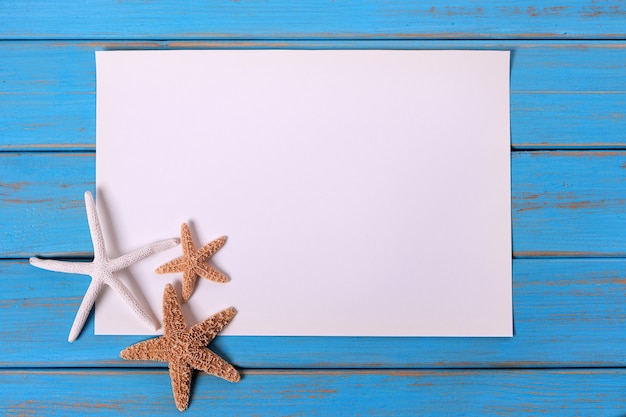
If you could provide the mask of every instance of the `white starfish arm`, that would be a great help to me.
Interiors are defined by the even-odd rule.
[[[98,295],[104,283],[100,280],[92,279],[79,308],[69,334],[68,340],[71,344],[78,337],[86,321]]]
[[[43,259],[33,257],[29,260],[31,265],[43,269],[51,271],[60,272],[79,274],[90,275],[92,268],[92,262],[73,262]]]
[[[159,324],[144,308],[134,297],[125,285],[115,277],[111,276],[106,282],[110,287],[118,293],[123,300],[140,319],[146,324],[156,330],[159,328]]]
[[[174,247],[180,243],[179,239],[169,239],[150,244],[110,261],[110,271],[118,271],[127,267],[151,255]]]
[[[95,206],[95,202],[91,193],[89,192],[85,192],[85,202],[88,221],[91,236],[94,249],[94,259],[97,260],[106,259],[107,256],[105,248],[104,239],[99,220]]]

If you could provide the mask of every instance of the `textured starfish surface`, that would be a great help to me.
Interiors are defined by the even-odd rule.
[[[193,241],[189,227],[185,222],[181,227],[181,236],[183,252],[183,256],[162,265],[155,270],[160,274],[168,273],[183,272],[183,280],[182,299],[183,303],[187,302],[191,296],[195,287],[199,275],[214,282],[224,283],[228,281],[228,277],[211,267],[207,262],[225,243],[227,238],[224,236],[214,240],[197,250]]]
[[[60,272],[89,275],[92,279],[78,311],[69,334],[68,341],[73,342],[79,335],[94,303],[103,286],[107,285],[117,292],[118,294],[140,319],[154,329],[158,329],[159,325],[155,320],[134,297],[125,285],[115,276],[115,272],[123,269],[152,254],[174,247],[180,242],[176,239],[170,239],[147,245],[137,250],[114,259],[109,259],[106,252],[104,240],[93,197],[90,192],[85,192],[85,201],[89,227],[94,249],[94,262],[75,262],[30,258],[30,264],[43,269]]]
[[[167,284],[164,291],[163,304],[164,336],[137,343],[123,350],[119,355],[123,358],[129,360],[147,360],[169,362],[169,370],[175,402],[178,409],[183,412],[188,406],[193,369],[198,369],[232,382],[237,382],[241,379],[238,371],[231,365],[206,347],[228,323],[232,320],[236,313],[233,307],[226,309],[189,328],[186,324],[172,284]]]

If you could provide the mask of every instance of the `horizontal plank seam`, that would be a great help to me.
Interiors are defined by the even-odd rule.
[[[21,148],[23,149],[15,148],[3,149],[0,146],[0,154],[45,154],[87,154],[91,156],[95,156],[96,152],[95,145],[91,148],[85,147],[81,145],[75,148],[55,148],[43,147],[43,146],[39,149],[35,148],[36,145],[31,145],[34,147]]]
[[[552,255],[548,254],[544,255],[539,255],[513,254],[512,259],[516,260],[535,259],[541,260],[544,259],[552,259],[556,260],[561,259],[566,260],[570,259],[593,260],[623,259],[626,260],[626,253],[610,254],[585,254],[585,255],[573,253],[572,255]],[[37,256],[43,259],[52,259],[68,261],[86,261],[93,260],[93,254],[86,253],[82,254],[57,256],[53,255],[43,255],[34,253],[34,254],[28,256],[4,257],[0,257],[0,262],[27,262],[33,256]]]
[[[512,259],[521,261],[526,260],[571,260],[576,259],[593,261],[594,260],[626,260],[626,254],[621,253],[613,255],[609,254],[587,255],[556,256],[546,255],[545,256],[539,255],[532,256],[526,255],[513,255]],[[35,253],[28,256],[5,257],[0,257],[0,262],[21,262],[28,263],[28,261],[31,257],[36,256],[45,259],[55,259],[61,261],[89,261],[93,260],[93,254],[89,255],[73,256],[59,256],[47,255],[43,256],[40,254]]]
[[[545,145],[535,144],[523,145],[525,144],[518,144],[511,147],[511,153],[518,153],[531,151],[544,152],[568,152],[566,151],[579,152],[610,151],[626,151],[626,143],[622,146],[616,146],[613,144],[602,145],[600,144],[591,146],[587,145],[577,146],[579,145],[560,145],[556,146],[552,144]],[[46,154],[44,153],[55,154],[64,153],[68,154],[77,153],[93,153],[95,156],[95,145],[88,147],[82,145],[75,147],[53,147],[42,145],[40,149],[36,147],[40,145],[32,145],[24,148],[18,147],[4,148],[0,145],[0,154]]]
[[[562,153],[573,152],[588,152],[592,153],[602,151],[626,152],[626,143],[622,146],[616,146],[612,144],[606,146],[598,145],[590,146],[586,145],[576,146],[560,146],[546,145],[544,146],[535,144],[531,145],[511,145],[511,154],[531,152],[543,153],[556,152]],[[23,149],[15,148],[3,149],[0,145],[0,155],[5,154],[18,154],[22,155],[32,154],[36,154],[40,155],[45,154],[70,154],[96,155],[95,145],[88,148],[81,145],[75,148],[53,148],[42,146],[40,149],[35,147],[39,145],[31,145]]]
[[[283,37],[274,35],[250,37],[227,36],[187,37],[178,36],[153,38],[140,36],[123,38],[115,37],[62,37],[54,36],[10,37],[0,36],[0,42],[43,42],[47,41],[58,42],[172,42],[178,41],[189,42],[276,42],[317,41],[330,42],[357,41],[433,41],[477,42],[486,41],[522,41],[526,42],[547,41],[579,42],[626,41],[626,34],[599,34],[588,36],[548,34],[518,34],[491,36],[471,36],[461,33],[453,33],[449,36],[445,36],[446,31],[441,33],[374,35],[356,34],[341,36],[287,36]]]
[[[616,255],[608,254],[602,254],[578,255],[579,254],[566,255],[513,255],[511,259],[573,259],[571,258],[578,259],[626,259],[626,253],[614,254]],[[0,257],[0,262],[21,262],[19,261],[27,262],[33,256],[37,256],[43,259],[52,258],[59,260],[75,261],[92,260],[94,255],[88,253],[77,255],[61,255],[57,256],[53,255],[43,255],[34,253],[33,255],[10,257],[11,256]]]
[[[529,48],[545,48],[572,47],[569,45],[584,43],[591,48],[603,47],[623,48],[625,39],[606,38],[587,39],[581,38],[555,39],[531,39],[527,38],[513,39],[500,39],[496,38],[488,39],[453,38],[439,39],[411,39],[407,38],[389,39],[307,39],[273,38],[260,39],[252,38],[224,39],[199,39],[189,38],[179,39],[175,38],[159,39],[115,38],[106,39],[90,38],[67,38],[63,39],[51,38],[29,39],[0,39],[0,43],[19,43],[42,44],[49,43],[51,47],[78,47],[87,45],[93,47],[130,47],[136,49],[194,49],[193,45],[202,48],[203,43],[210,47],[220,47],[241,49],[268,48],[291,49],[325,49],[326,45],[318,45],[317,42],[324,42],[340,44],[349,44],[360,43],[364,45],[375,43],[417,43],[425,45],[431,43],[452,44],[450,43],[467,44],[470,48],[495,47],[505,49],[509,46]],[[501,45],[493,45],[496,43],[504,43]],[[420,45],[417,49],[424,49]]]
[[[488,367],[444,368],[439,367],[421,368],[396,367],[392,368],[371,368],[367,367],[349,368],[249,368],[236,367],[243,373],[261,374],[282,373],[286,374],[299,373],[359,374],[366,373],[375,373],[380,374],[404,372],[408,373],[431,372],[451,373],[456,372],[491,372],[495,373],[502,372],[539,372],[570,371],[574,372],[587,371],[626,371],[626,366],[555,366],[553,367]],[[99,373],[104,374],[112,372],[123,373],[141,372],[160,373],[167,372],[167,365],[160,367],[153,366],[135,367],[117,367],[113,366],[103,367],[8,367],[0,368],[0,374],[5,373]]]
[[[529,145],[520,144],[512,146],[512,152],[516,153],[519,152],[533,151],[542,152],[568,152],[566,151],[578,152],[613,151],[626,151],[626,143],[622,146],[617,146],[614,144],[609,144],[605,146],[600,144],[591,146],[587,145],[580,146],[574,145],[563,145],[555,146],[551,144],[545,145],[533,144]]]

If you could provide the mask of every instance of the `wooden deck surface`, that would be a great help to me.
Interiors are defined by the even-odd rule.
[[[142,338],[130,336],[94,336],[91,318],[78,341],[69,345],[66,337],[89,278],[43,271],[29,266],[27,258],[34,255],[89,259],[92,250],[83,203],[83,191],[95,189],[95,51],[119,49],[294,48],[319,49],[511,49],[511,106],[514,338],[385,338],[219,337],[211,346],[241,370],[242,382],[234,384],[196,373],[188,415],[261,416],[373,416],[475,415],[626,416],[626,3],[622,0],[576,0],[565,4],[514,0],[508,2],[459,0],[440,4],[402,0],[342,1],[115,1],[18,1],[0,2],[0,284],[0,414],[9,416],[98,415],[159,416],[176,414],[168,374],[161,364],[127,362],[118,358],[120,350]]]

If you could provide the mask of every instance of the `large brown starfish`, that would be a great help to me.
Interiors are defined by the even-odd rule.
[[[156,269],[156,273],[162,274],[166,273],[183,272],[183,279],[182,300],[184,304],[189,300],[197,282],[198,275],[215,282],[224,283],[228,281],[228,277],[211,267],[207,262],[225,243],[227,238],[223,236],[198,249],[195,247],[189,227],[185,222],[181,227],[181,236],[183,252],[183,256],[162,265]]]
[[[237,382],[241,379],[238,371],[231,365],[206,347],[232,319],[237,314],[233,307],[224,310],[189,328],[186,324],[172,284],[167,284],[164,291],[163,300],[163,312],[164,336],[137,343],[123,350],[119,355],[123,358],[129,360],[149,360],[165,362],[169,362],[169,370],[175,402],[178,409],[183,412],[188,406],[193,369],[198,369],[232,382]]]

